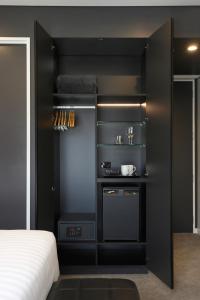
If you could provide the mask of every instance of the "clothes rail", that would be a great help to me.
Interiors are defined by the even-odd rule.
[[[55,106],[52,108],[57,109],[96,109],[96,106],[67,106],[63,105],[65,106]]]

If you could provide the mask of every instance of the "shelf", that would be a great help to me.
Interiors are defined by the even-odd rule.
[[[146,125],[146,122],[144,121],[97,121],[97,126],[118,126],[122,125],[133,126],[138,126],[142,127]]]
[[[102,246],[139,246],[137,245],[142,246],[140,245],[146,246],[147,243],[142,241],[103,241],[101,242],[97,242],[97,245]]]
[[[147,146],[144,144],[97,144],[98,149],[99,148],[104,147],[112,148],[111,147],[128,148],[130,149],[133,148],[144,148]]]
[[[78,240],[80,241],[73,240],[75,241],[63,241],[57,240],[57,245],[64,246],[74,246],[76,247],[82,245],[80,246],[92,245],[96,245],[97,241],[95,239],[94,241],[88,240],[89,241],[85,240],[82,241]]]
[[[146,97],[147,95],[146,93],[130,94],[103,94],[100,93],[96,95],[99,97]]]
[[[118,107],[120,106],[122,108],[128,107],[137,108],[141,108],[146,102],[147,95],[145,94],[97,94],[97,100],[98,104],[97,104],[99,108],[111,107]],[[123,103],[124,105],[124,106],[122,105]]]
[[[85,246],[89,244],[90,245],[108,245],[112,246],[116,245],[127,246],[142,245],[146,245],[146,242],[140,241],[104,241],[100,242],[94,241],[68,241],[70,242],[64,241],[57,241],[57,245],[62,246],[75,246],[80,245]]]
[[[96,94],[77,94],[69,93],[71,94],[63,93],[53,93],[54,98],[55,97],[68,98],[73,97],[71,98],[76,97],[93,97],[98,95]]]
[[[66,265],[61,265],[61,274],[71,274],[69,275],[75,274],[73,275],[78,274],[78,275],[83,274],[147,274],[148,272],[144,261],[144,265],[84,265],[80,266],[74,265],[70,265],[64,266]]]
[[[143,93],[133,94],[105,94],[101,93],[97,94],[98,93],[89,94],[85,93],[87,94],[81,93],[83,94],[73,93],[53,93],[53,96],[58,97],[67,97],[65,98],[72,97],[77,97],[75,96],[80,97],[84,96],[86,97],[90,96],[105,97],[117,97],[115,98],[120,97],[120,98],[123,97],[147,97],[147,94]]]
[[[148,181],[148,177],[119,177],[115,176],[117,177],[101,177],[97,178],[97,183],[146,183]]]
[[[53,93],[54,101],[56,105],[65,104],[74,105],[78,105],[76,104],[80,103],[80,105],[86,104],[87,105],[96,105],[97,100],[98,97],[100,101],[97,105],[99,108],[103,108],[111,105],[111,107],[122,105],[122,108],[126,108],[130,106],[133,108],[141,108],[144,104],[146,100],[146,96],[145,94],[125,95],[119,95],[89,94],[73,94],[57,93]]]
[[[53,94],[54,100],[54,105],[57,106],[67,106],[71,107],[86,106],[93,106],[96,108],[97,95],[95,94],[63,94],[55,93]]]

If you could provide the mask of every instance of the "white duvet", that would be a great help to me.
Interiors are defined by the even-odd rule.
[[[45,300],[53,282],[57,280],[59,276],[59,269],[57,256],[56,243],[54,236],[52,233],[44,231],[14,230],[0,230],[0,300]]]

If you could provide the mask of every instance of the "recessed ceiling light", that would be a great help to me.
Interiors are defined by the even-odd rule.
[[[188,52],[194,52],[198,50],[198,45],[196,44],[192,44],[188,46],[187,49]]]

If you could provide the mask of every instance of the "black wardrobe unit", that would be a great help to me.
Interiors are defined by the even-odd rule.
[[[171,132],[172,70],[172,24],[171,19],[149,38],[51,38],[37,22],[35,26],[35,44],[37,117],[37,228],[54,231],[58,240],[58,250],[61,266],[67,272],[104,272],[127,273],[134,272],[136,266],[145,266],[171,287],[173,286],[173,267],[171,217]],[[134,207],[129,200],[130,209],[138,209],[138,236],[131,238],[117,240],[105,238],[104,230],[109,226],[108,215],[105,227],[104,202],[113,193],[113,202],[118,192],[139,203]],[[96,92],[90,95],[58,93],[56,86],[57,76],[61,74],[86,76],[91,75],[96,76],[97,85]],[[65,240],[59,239],[58,221],[64,217],[75,222],[75,218],[85,224],[90,220],[94,225],[95,231],[91,239],[77,239]],[[54,131],[52,117],[61,107],[65,109],[68,114],[71,109],[75,114],[75,127],[62,132]],[[137,169],[136,176],[125,177],[106,173],[101,164],[112,163],[112,168],[116,170],[123,164],[134,164]],[[82,229],[74,225],[74,228],[66,229],[67,232],[78,237]],[[128,127],[133,127],[134,133],[133,143],[128,142],[127,131]],[[118,226],[126,221],[126,213],[120,219],[120,209],[118,209]],[[116,143],[117,134],[122,137],[123,143]],[[111,214],[113,206],[108,206]],[[107,197],[103,194],[107,191]]]

